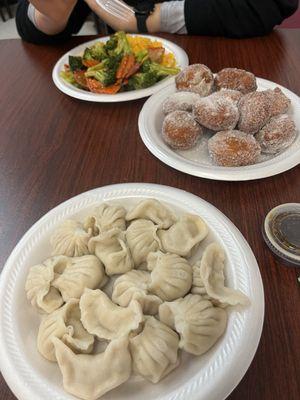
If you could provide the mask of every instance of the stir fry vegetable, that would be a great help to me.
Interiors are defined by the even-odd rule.
[[[69,56],[69,64],[65,64],[65,69],[61,72],[60,76],[67,82],[79,88],[96,93],[114,94],[121,91],[137,90],[149,87],[168,76],[172,75],[176,75],[179,71],[173,54],[164,52],[166,51],[160,42],[141,37],[129,36],[122,32],[117,32],[112,35],[106,43],[98,42],[90,47],[86,48],[82,56]]]

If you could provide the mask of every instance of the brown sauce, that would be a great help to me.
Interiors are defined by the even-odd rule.
[[[278,213],[270,222],[270,229],[277,243],[286,250],[296,255],[300,255],[300,212],[293,211]]]

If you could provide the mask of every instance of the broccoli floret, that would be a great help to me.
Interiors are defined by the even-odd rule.
[[[140,64],[141,64],[147,60],[148,56],[148,51],[146,50],[141,50],[134,56],[136,57],[136,61]]]
[[[92,77],[94,78],[100,82],[105,86],[109,86],[115,83],[116,78],[115,77],[115,73],[114,71],[106,70],[98,70],[100,71],[95,71],[88,73],[85,74],[86,77]]]
[[[126,90],[134,90],[141,89],[149,87],[153,85],[157,82],[157,78],[156,75],[150,72],[145,72],[147,73],[137,73],[128,80],[128,84],[126,86]]]
[[[117,37],[114,35],[112,35],[106,43],[105,42],[104,48],[106,52],[108,52],[115,49],[117,47],[118,41]]]
[[[120,55],[131,54],[132,52],[128,41],[125,32],[121,31],[119,32],[117,32],[113,35],[116,37],[117,41],[117,45],[114,50],[114,54],[116,55]]]
[[[180,70],[179,68],[173,67],[167,67],[154,62],[149,61],[151,60],[146,60],[143,64],[141,68],[142,73],[143,72],[150,72],[156,75],[157,76],[157,80],[161,79],[169,75],[176,75]]]
[[[84,67],[82,63],[82,57],[78,56],[71,56],[70,54],[69,59],[69,66],[71,71],[74,72],[74,71],[84,69]]]
[[[105,86],[109,86],[115,83],[116,79],[116,72],[118,68],[119,64],[119,60],[120,58],[116,56],[117,57],[111,57],[104,60],[100,63],[92,67],[88,68],[85,74],[86,77],[92,77],[99,81],[100,82]]]
[[[93,60],[100,61],[108,57],[108,56],[105,50],[104,45],[102,42],[97,42],[96,44],[90,47],[85,49],[83,57],[84,60]]]

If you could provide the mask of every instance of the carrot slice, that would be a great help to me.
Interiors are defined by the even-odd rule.
[[[91,92],[101,94],[113,94],[117,93],[120,89],[121,87],[121,83],[117,83],[113,85],[105,87],[105,86],[98,81],[92,78],[86,78],[87,84],[88,87]]]
[[[135,59],[134,55],[130,54],[126,55],[124,55],[119,66],[117,71],[116,76],[117,79],[121,79],[125,78],[127,74],[135,64]]]
[[[76,82],[81,86],[86,89],[88,88],[86,76],[85,78],[85,72],[81,70],[77,70],[73,72],[73,75]]]
[[[89,59],[91,60],[82,60],[83,65],[87,67],[87,68],[92,67],[100,63],[101,62],[93,59]]]

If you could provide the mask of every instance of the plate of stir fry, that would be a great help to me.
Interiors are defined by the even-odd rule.
[[[55,84],[62,92],[72,97],[87,101],[102,102],[110,102],[127,101],[149,96],[168,85],[180,71],[184,67],[188,65],[188,57],[184,50],[175,44],[167,40],[149,35],[136,35],[123,32],[117,32],[111,36],[97,39],[80,45],[64,55],[55,65],[52,76]]]

